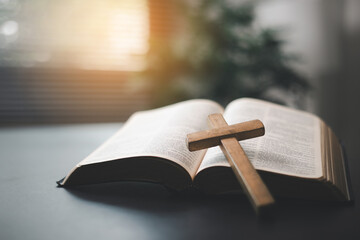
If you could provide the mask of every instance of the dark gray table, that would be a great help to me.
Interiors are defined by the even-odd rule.
[[[90,186],[68,190],[56,187],[55,181],[59,180],[76,164],[119,128],[121,124],[90,124],[79,125],[0,128],[0,239],[123,239],[274,239],[360,239],[360,216],[358,187],[360,170],[359,164],[349,161],[356,198],[355,204],[349,205],[280,200],[273,217],[265,219],[257,219],[245,196],[205,196],[197,194],[174,194],[160,186],[152,184],[125,183]]]

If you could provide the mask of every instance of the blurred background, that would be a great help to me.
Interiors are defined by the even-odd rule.
[[[38,124],[106,122],[123,122],[135,111],[156,107],[191,98],[206,98],[215,100],[224,105],[234,99],[242,97],[255,97],[314,112],[326,121],[344,143],[350,156],[354,158],[359,155],[360,117],[359,109],[360,71],[358,65],[360,61],[360,1],[352,0],[270,0],[264,1],[206,0],[69,0],[57,1],[35,0],[0,0],[0,126]]]

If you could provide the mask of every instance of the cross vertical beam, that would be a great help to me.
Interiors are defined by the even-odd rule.
[[[254,208],[258,212],[267,207],[274,204],[274,200],[268,189],[251,163],[238,141],[238,137],[242,130],[238,130],[226,135],[227,131],[224,131],[225,137],[221,136],[218,131],[214,131],[218,135],[219,145],[229,163],[244,191],[247,195]],[[191,148],[193,138],[199,140],[198,136],[205,133],[202,140],[206,140],[206,136],[213,136],[213,131],[220,128],[224,130],[228,129],[232,129],[233,126],[229,126],[221,114],[213,114],[208,116],[208,122],[212,130],[205,131],[191,134],[188,135],[188,146],[190,150]],[[242,139],[246,139],[257,136],[251,130],[255,131],[259,136],[264,135],[264,128],[262,124],[259,120],[255,120],[249,125],[253,125],[241,132],[248,132]],[[260,123],[262,127],[262,131],[259,125]]]

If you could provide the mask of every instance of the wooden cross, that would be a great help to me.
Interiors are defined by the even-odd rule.
[[[265,130],[264,126],[260,120],[254,120],[229,126],[221,114],[213,114],[208,117],[209,126],[213,129],[198,132],[187,135],[187,144],[190,151],[194,151],[212,147],[219,145],[231,166],[244,191],[247,195],[256,211],[258,212],[267,207],[274,204],[274,200],[268,189],[253,166],[238,141],[265,135]]]

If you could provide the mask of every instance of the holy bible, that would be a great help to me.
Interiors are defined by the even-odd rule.
[[[261,137],[245,140],[240,143],[248,157],[273,195],[278,196],[318,200],[341,201],[351,201],[350,191],[346,168],[341,145],[332,131],[321,119],[313,114],[260,100],[247,98],[243,98],[232,101],[225,109],[215,102],[208,100],[191,100],[156,109],[134,113],[118,132],[82,161],[75,166],[66,177],[57,183],[64,187],[85,184],[90,184],[121,181],[142,181],[158,183],[170,188],[181,191],[191,188],[196,189],[205,193],[214,194],[241,192],[241,187],[224,155],[218,146],[205,150],[190,152],[187,148],[186,138],[187,134],[208,129],[207,120],[208,115],[216,113],[222,113],[229,125],[256,119],[261,120],[265,127],[265,135]]]

